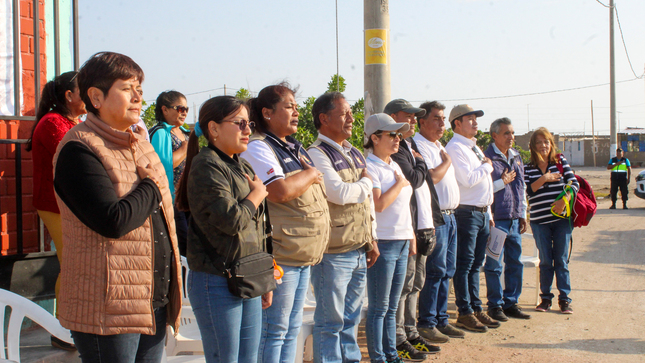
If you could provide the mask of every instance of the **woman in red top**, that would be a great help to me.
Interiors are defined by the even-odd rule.
[[[48,230],[54,242],[59,262],[61,262],[63,248],[60,212],[54,194],[52,161],[58,145],[65,133],[79,122],[79,117],[86,113],[85,105],[81,99],[76,80],[76,71],[70,71],[62,74],[46,84],[42,91],[35,124],[33,128],[31,137],[27,144],[26,151],[33,151],[32,157],[33,163],[33,204]],[[75,349],[74,347],[52,336],[52,345],[65,349]],[[54,290],[58,297],[59,285],[58,279]]]

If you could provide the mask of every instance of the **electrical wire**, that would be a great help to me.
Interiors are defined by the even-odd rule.
[[[598,3],[607,8],[609,8],[611,7],[607,5],[598,0],[596,0]]]
[[[441,100],[447,102],[460,101],[479,100],[498,99],[519,97],[549,94],[563,92],[571,91],[590,88],[605,86],[611,83],[604,83],[600,84],[585,86],[563,89],[548,91],[528,93],[511,95],[496,96],[484,97],[468,98],[456,99],[451,99]],[[615,82],[618,84],[619,83],[631,82],[640,79],[639,77],[635,77],[637,78]],[[426,102],[424,101],[409,101],[412,102]]]
[[[614,4],[615,14],[616,12],[616,17],[622,41],[627,58],[629,64],[632,72],[637,79],[642,79],[645,74],[645,73],[639,77],[634,70],[633,66],[628,53],[623,33],[620,21],[617,7]]]

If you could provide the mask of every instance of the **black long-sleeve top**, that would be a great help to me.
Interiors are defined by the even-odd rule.
[[[62,148],[58,157],[55,171],[54,188],[61,199],[75,216],[90,229],[107,238],[117,239],[141,226],[151,216],[154,239],[153,256],[154,275],[153,280],[153,308],[167,305],[171,270],[170,265],[173,260],[173,253],[163,212],[159,207],[162,197],[157,185],[150,179],[143,179],[132,192],[122,198],[118,198],[108,174],[98,157],[86,146],[80,142],[70,141]]]

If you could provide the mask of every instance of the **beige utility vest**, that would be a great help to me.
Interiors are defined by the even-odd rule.
[[[268,202],[270,221],[273,227],[273,254],[278,264],[290,266],[307,266],[317,264],[321,261],[329,240],[330,228],[329,210],[326,199],[324,183],[311,185],[301,196],[285,203]],[[310,157],[302,146],[294,139],[287,137],[288,141],[295,144],[297,151],[295,155],[283,141],[272,135],[267,135],[257,132],[252,135],[250,142],[264,142],[270,147],[283,170],[285,179],[304,170],[298,158],[303,157],[308,164],[313,166]]]
[[[364,246],[368,251],[372,249],[372,220],[370,212],[370,199],[366,198],[362,203],[339,205],[328,201],[332,227],[330,241],[326,253],[336,254],[355,250]],[[345,183],[354,183],[360,180],[362,171],[366,166],[364,157],[355,147],[350,150],[351,159],[335,147],[319,139],[309,148],[316,148],[323,152],[331,161],[337,173]]]

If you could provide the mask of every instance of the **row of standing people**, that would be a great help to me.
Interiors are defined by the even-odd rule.
[[[187,256],[192,272],[187,283],[208,361],[292,361],[295,354],[295,341],[302,319],[302,305],[310,278],[317,299],[314,330],[315,361],[360,361],[354,328],[359,323],[365,285],[368,291],[368,348],[372,361],[399,360],[396,347],[410,341],[427,350],[439,350],[422,339],[436,330],[454,336],[464,334],[447,323],[447,286],[451,273],[454,241],[440,237],[442,225],[450,235],[450,220],[464,208],[442,208],[442,192],[433,187],[446,177],[433,174],[450,169],[450,158],[432,136],[425,140],[439,151],[425,155],[417,137],[411,139],[415,117],[399,125],[382,113],[366,120],[367,145],[374,151],[366,158],[345,140],[351,136],[353,120],[348,102],[338,93],[325,94],[315,102],[313,112],[319,138],[308,151],[289,136],[297,130],[298,114],[293,91],[286,84],[267,87],[247,105],[232,97],[216,97],[201,105],[198,124],[185,145],[171,138],[172,152],[185,147],[185,171],[179,184],[173,183],[161,153],[145,141],[145,130],[131,127],[140,121],[142,69],[127,56],[102,52],[89,59],[78,74],[61,86],[67,100],[80,98],[88,109],[88,120],[65,134],[53,158],[53,183],[60,214],[65,253],[61,253],[61,289],[58,312],[62,325],[70,329],[83,360],[129,361],[161,357],[166,324],[178,327],[181,282],[173,206],[191,214],[187,236]],[[264,213],[269,209],[274,230],[273,254],[284,271],[283,282],[276,290],[255,299],[238,299],[226,289],[226,262],[266,248]],[[426,267],[429,276],[420,295],[418,333],[414,323],[415,295],[421,288],[421,257],[408,252],[429,239],[436,228],[437,245]],[[459,296],[463,290],[476,297],[474,286],[464,288],[454,278],[460,318],[469,315]],[[440,107],[412,112],[423,126]],[[550,301],[550,282],[546,273],[541,282],[544,299]],[[538,179],[534,192],[543,189],[542,183],[556,183],[556,177]],[[438,158],[442,161],[421,174],[421,164]],[[397,100],[394,115],[408,109],[405,101]],[[199,151],[198,137],[205,136],[210,145]],[[538,162],[553,163],[552,148]],[[181,112],[175,98],[164,109]],[[400,314],[398,337],[394,335],[397,307]],[[457,132],[464,122],[463,118],[452,128]],[[465,269],[466,285],[470,271]]]

